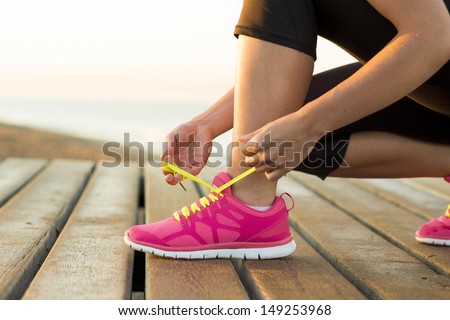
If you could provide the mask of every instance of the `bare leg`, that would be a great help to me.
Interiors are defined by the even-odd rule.
[[[336,177],[359,178],[392,178],[415,177],[443,177],[450,174],[450,145],[438,144],[420,141],[389,133],[379,132],[361,132],[352,134],[348,148],[345,157],[345,162],[350,166],[338,168],[330,175]]]
[[[290,48],[240,35],[239,40],[239,45],[234,96],[234,121],[233,142],[237,143],[237,135],[251,132],[278,118],[295,111],[302,105],[309,87],[313,69],[313,60],[310,56]],[[235,196],[249,205],[264,206],[272,204],[276,193],[276,182],[269,182],[263,173],[254,173],[232,187]],[[228,173],[233,177],[243,172],[248,168],[242,167],[241,162],[244,158],[239,148],[233,148],[231,165],[228,169]]]

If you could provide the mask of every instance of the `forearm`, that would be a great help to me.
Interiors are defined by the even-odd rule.
[[[213,104],[206,110],[192,119],[192,121],[196,122],[202,125],[205,125],[209,127],[214,137],[216,137],[229,130],[233,127],[233,119],[234,97],[234,88],[231,88],[228,92],[216,102]]]
[[[348,79],[322,96],[307,105],[299,111],[300,115],[314,123],[314,130],[327,131],[332,131],[351,123],[382,109],[412,92],[443,66],[448,60],[448,47],[441,48],[439,43],[432,37],[410,33],[399,35],[377,55],[356,73]]]
[[[368,0],[373,7],[394,24],[398,31],[397,35],[393,40],[354,75],[318,99],[310,103],[299,112],[302,119],[310,121],[310,128],[322,131],[331,131],[353,122],[384,108],[412,92],[443,66],[450,58],[450,18],[445,4],[439,0],[397,0],[393,1],[377,0]]]

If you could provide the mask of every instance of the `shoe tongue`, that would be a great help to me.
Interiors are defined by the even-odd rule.
[[[231,178],[226,172],[220,172],[220,173],[216,175],[213,181],[213,186],[217,188],[221,187],[223,185],[232,179]],[[232,188],[228,187],[226,189],[222,191],[222,194],[227,195],[232,195],[231,189]]]

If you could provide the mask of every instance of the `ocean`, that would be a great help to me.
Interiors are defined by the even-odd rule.
[[[47,100],[0,99],[0,122],[48,130],[80,137],[123,143],[124,139],[124,134],[129,133],[130,140],[140,142],[146,146],[149,142],[153,142],[153,150],[159,153],[166,134],[176,126],[190,119],[207,108],[208,104],[153,102],[110,102]],[[231,140],[231,131],[217,138],[216,142],[223,146],[227,145]]]

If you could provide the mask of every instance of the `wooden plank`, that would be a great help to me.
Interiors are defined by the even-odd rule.
[[[74,160],[54,160],[16,196],[0,209],[0,299],[16,299],[20,298],[50,250],[80,195],[92,170],[93,163],[88,161]]]
[[[299,236],[297,232],[291,230],[297,245],[296,251],[288,257],[280,259],[264,260],[254,261],[256,260],[236,260],[234,263],[252,298],[257,299],[279,300],[332,299],[365,299],[364,295],[359,291],[350,283],[336,270],[317,252]],[[213,177],[221,170],[208,168],[203,170],[201,177],[206,181],[212,182]],[[204,189],[205,193],[209,191]]]
[[[317,300],[350,299],[354,300],[359,299],[365,299],[364,295],[360,292],[335,269],[293,230],[294,238],[297,244],[297,248],[295,252],[288,257],[280,259],[265,260],[253,261],[255,260],[236,261],[236,265],[250,292],[252,297],[256,299],[279,300],[303,300],[310,299]]]
[[[131,299],[133,262],[134,252],[123,243],[123,232],[135,223],[139,192],[140,169],[136,167],[126,168],[122,167],[106,168],[98,165],[95,172],[56,243],[25,294],[24,299]]]
[[[314,177],[303,176],[301,181],[310,188],[320,194],[331,202],[371,228],[383,237],[408,252],[440,273],[450,275],[450,248],[440,247],[427,245],[417,242],[414,237],[416,231],[418,227],[427,221],[427,220],[417,216],[406,210],[389,202],[366,190],[359,188],[345,179],[331,178],[325,183]]]
[[[432,219],[442,215],[450,200],[438,197],[412,185],[404,183],[404,181],[397,179],[350,179],[351,183],[370,192],[406,209],[426,219]]]
[[[380,299],[450,299],[450,279],[445,275],[439,275],[423,263],[397,247],[365,226],[331,203],[311,191],[292,178],[287,178],[280,181],[283,190],[288,190],[294,197],[298,205],[293,209],[291,214],[293,227],[317,250],[369,298]],[[339,188],[336,193],[343,196],[348,195],[349,199],[356,201],[358,196],[351,190]],[[376,204],[368,202],[364,210],[370,212],[376,217],[379,213]],[[323,187],[334,182],[328,180],[320,185]],[[310,177],[301,176],[302,183]],[[299,173],[290,173],[291,177]],[[310,178],[319,181],[315,176]]]
[[[41,159],[9,158],[0,163],[0,207],[4,205],[10,198],[40,172],[47,162],[47,160]]]
[[[413,179],[403,179],[405,183],[417,187],[426,192],[432,193],[433,194],[444,199],[448,200],[450,193],[450,183],[445,182],[442,178],[415,178]]]
[[[182,300],[193,299],[199,300],[206,299],[248,299],[246,292],[234,268],[229,260],[177,260],[161,258],[147,253],[146,279],[145,294],[147,299],[157,300],[172,299],[178,299]],[[145,175],[146,195],[146,211],[148,223],[168,218],[174,211],[197,200],[199,196],[193,184],[187,181],[183,184],[188,187],[187,193],[178,186],[170,186],[165,183],[159,168],[148,168]]]

